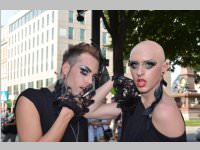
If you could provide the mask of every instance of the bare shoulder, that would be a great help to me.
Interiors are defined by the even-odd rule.
[[[20,139],[20,141],[33,141],[38,138],[42,134],[40,120],[39,114],[35,106],[29,99],[24,96],[20,96],[17,103],[16,108],[16,119],[17,129]]]
[[[167,95],[165,95],[160,102],[156,107],[154,111],[153,110],[152,119],[153,123],[156,129],[163,134],[169,137],[177,137],[181,136],[184,132],[185,128],[184,122],[180,111],[179,110],[173,97],[171,97]]]

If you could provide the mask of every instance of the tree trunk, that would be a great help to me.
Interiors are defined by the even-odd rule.
[[[113,41],[113,70],[114,74],[124,74],[123,59],[123,55],[122,51],[123,47],[121,42],[118,40],[120,38],[114,38]]]

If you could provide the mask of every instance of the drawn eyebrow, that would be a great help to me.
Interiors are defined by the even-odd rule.
[[[81,65],[80,67],[87,70],[88,72],[92,72],[90,68],[84,65]]]

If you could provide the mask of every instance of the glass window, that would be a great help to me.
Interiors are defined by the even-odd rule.
[[[14,95],[18,95],[19,93],[18,89],[18,85],[14,85]]]
[[[49,13],[47,16],[47,27],[49,24]]]
[[[53,84],[53,78],[49,78],[47,79],[46,80],[46,86],[48,86],[52,84]]]
[[[54,11],[52,11],[52,23],[54,23]]]
[[[36,66],[36,73],[38,73],[39,61],[39,50],[37,50],[37,54],[36,61],[37,65]]]
[[[43,47],[41,50],[41,72],[43,72],[43,59],[44,61],[43,54]]]
[[[34,88],[34,82],[32,81],[33,82],[28,82],[28,88]]]
[[[51,50],[51,70],[55,69],[52,67],[54,67],[53,64],[54,60],[53,62],[54,54],[54,45],[52,43]]]
[[[42,28],[44,28],[44,16],[42,19]]]
[[[34,57],[35,59],[34,54],[34,50],[32,53],[32,74],[34,74],[34,64],[35,60]]]
[[[48,45],[46,48],[46,71],[48,71]]]
[[[44,42],[44,35],[42,31],[41,43],[43,44]]]
[[[21,68],[20,77],[24,76],[23,75],[23,71],[22,73],[23,67],[23,61],[22,63],[23,60],[21,55],[21,62],[20,66]]]
[[[29,44],[28,42],[29,46],[28,45],[30,51],[31,46],[31,40],[29,38]]]
[[[38,80],[37,83],[37,88],[39,88],[43,87],[43,80]]]
[[[35,45],[35,37],[33,37],[33,49]]]
[[[27,64],[26,60],[26,56],[25,54],[24,63],[24,76],[26,76],[26,64]]]
[[[27,44],[25,40],[25,52],[27,49]]]
[[[30,64],[31,60],[30,62],[30,54],[29,52],[28,59],[28,77],[30,74],[30,66],[31,68]]]
[[[12,94],[12,86],[8,86],[8,93],[11,94]]]
[[[52,40],[54,40],[54,28],[52,28]]]
[[[23,51],[23,41],[21,44],[21,54]]]
[[[69,11],[68,18],[69,23],[73,23],[73,11]]]
[[[29,36],[31,33],[31,25],[29,25]]]
[[[69,27],[68,30],[68,37],[69,39],[73,39],[73,27]]]
[[[22,28],[21,35],[23,41],[23,30]]]
[[[38,19],[37,25],[37,29],[39,32],[40,27],[39,29],[40,23]]]
[[[84,41],[85,39],[85,29],[80,29],[80,41]]]
[[[102,44],[105,45],[106,45],[106,32],[103,32],[102,35]]]
[[[49,37],[49,31],[47,29],[46,36],[46,40],[48,43]]]
[[[18,40],[16,41],[20,41],[20,33],[18,31]]]
[[[27,37],[27,27],[25,27],[25,37]]]
[[[35,33],[35,21],[33,24],[33,33]]]
[[[39,44],[39,35],[37,35],[37,47]]]
[[[25,83],[21,84],[20,85],[20,90],[21,92],[25,90],[26,86],[25,87]]]

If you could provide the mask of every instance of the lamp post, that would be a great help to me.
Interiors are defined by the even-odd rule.
[[[94,42],[96,46],[100,48],[100,11],[102,10],[92,10],[92,42]]]

